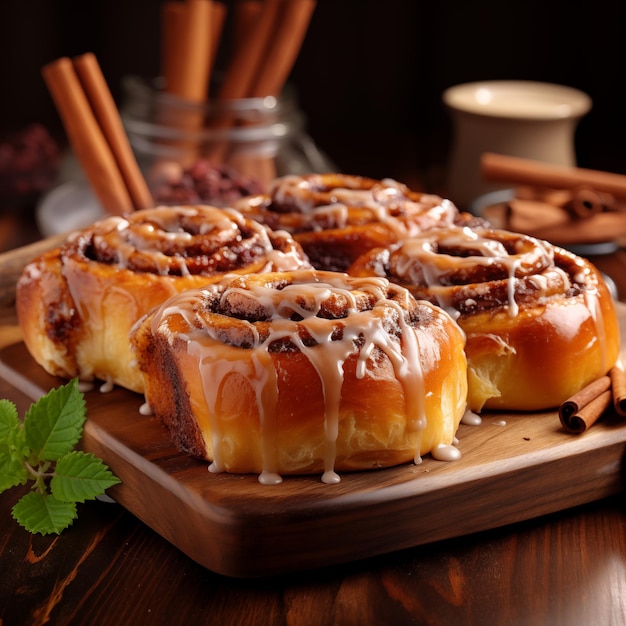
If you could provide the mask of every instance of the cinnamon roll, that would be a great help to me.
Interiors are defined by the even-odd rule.
[[[343,271],[362,254],[374,247],[383,246],[430,228],[482,220],[465,213],[460,213],[453,203],[436,195],[412,191],[405,185],[391,179],[377,180],[359,176],[339,174],[313,174],[305,176],[290,175],[275,180],[267,194],[253,195],[233,205],[242,213],[274,229],[284,229],[291,233],[302,246],[315,268],[324,270]]]
[[[497,229],[450,228],[433,230],[402,241],[392,246],[371,251],[357,260],[347,271],[354,276],[382,276],[409,289],[416,298],[429,300],[450,313],[465,333],[469,381],[468,406],[476,412],[483,409],[540,410],[554,407],[595,379],[607,373],[618,357],[620,343],[618,322],[610,293],[598,270],[588,261],[550,243],[525,235]]]
[[[324,482],[337,482],[338,471],[369,469],[420,460],[425,453],[459,452],[451,445],[466,404],[467,381],[463,334],[445,311],[426,302],[417,302],[408,291],[379,278],[356,278],[333,272],[304,270],[243,276],[229,276],[209,286],[177,294],[140,320],[130,336],[145,381],[145,398],[153,413],[167,426],[178,449],[210,462],[214,472],[257,473],[262,483],[280,482],[282,475],[320,473]]]
[[[306,268],[310,265],[300,246],[286,233],[275,233],[235,211],[205,206],[178,206],[141,210],[123,217],[106,218],[69,236],[62,246],[41,256],[26,267],[17,285],[16,308],[25,343],[32,356],[47,372],[57,376],[91,381],[98,379],[139,392],[143,392],[143,380],[130,350],[129,331],[138,318],[176,292],[217,280],[225,274],[235,272],[243,273]]]

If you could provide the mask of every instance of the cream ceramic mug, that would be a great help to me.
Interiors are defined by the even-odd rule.
[[[446,191],[449,198],[462,208],[467,208],[472,201],[482,194],[504,188],[503,184],[489,183],[482,180],[480,165],[481,155],[486,151],[536,160],[559,165],[574,166],[576,162],[574,139],[578,121],[591,109],[592,101],[588,95],[574,88],[548,83],[528,81],[507,81],[468,82],[451,87],[444,92],[442,98],[452,116],[454,137],[447,173]]]

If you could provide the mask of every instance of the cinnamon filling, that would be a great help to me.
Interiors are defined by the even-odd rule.
[[[235,211],[208,207],[160,207],[154,210],[147,210],[130,214],[127,218],[113,217],[97,223],[93,229],[84,232],[70,244],[81,255],[90,261],[112,265],[133,271],[175,276],[222,273],[247,267],[272,255],[276,265],[280,266],[280,256],[289,257],[293,260],[299,255],[304,258],[294,241],[283,233],[271,233],[261,225],[245,218]],[[303,267],[309,264],[303,260]]]

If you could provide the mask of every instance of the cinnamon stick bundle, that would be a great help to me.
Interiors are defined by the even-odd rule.
[[[214,96],[209,95],[210,81],[226,16],[226,5],[216,0],[165,0],[162,6],[162,69],[165,77],[166,91],[194,103],[210,102],[212,97],[217,103],[270,96],[279,96],[298,56],[316,5],[316,0],[236,0],[227,6],[234,11],[229,25],[233,28],[232,46],[225,64],[224,73]],[[214,145],[204,147],[203,156],[216,163],[228,162],[242,174],[266,181],[276,177],[274,157],[240,150],[225,138]],[[191,107],[184,116],[173,121],[165,119],[164,124],[178,127],[186,137],[193,137],[194,132],[204,124],[213,130],[226,130],[230,127],[255,123],[248,120],[240,120],[234,112],[228,110],[212,115],[209,120],[204,119],[205,109]],[[183,150],[188,158],[194,159],[194,146],[185,145]],[[223,111],[218,103],[214,111]]]
[[[610,376],[606,375],[591,383],[559,406],[559,417],[562,424],[567,431],[578,434],[583,433],[597,421],[610,405],[612,397]]]
[[[584,432],[590,427],[612,406],[618,415],[626,418],[626,371],[620,359],[608,373],[608,374],[592,382],[561,404],[558,412],[561,423],[568,432],[579,434]]]
[[[121,214],[153,205],[151,193],[136,161],[115,104],[95,56],[91,52],[72,59],[63,57],[42,67],[42,74],[61,118],[69,141],[86,176],[95,194],[105,211],[114,214]]]
[[[241,98],[261,98],[267,96],[279,96],[292,69],[304,41],[316,4],[316,0],[265,0],[255,3],[247,0],[235,9],[241,13],[235,22],[241,28],[236,34],[237,45],[226,69],[224,80],[217,94],[217,100],[229,100]],[[229,152],[229,146],[223,143],[213,147],[210,156],[213,160],[228,160],[241,173],[267,182],[276,177],[274,158],[270,156]],[[234,123],[233,119],[226,115],[212,122],[215,128],[225,128]],[[252,18],[256,20],[254,27],[250,26]]]

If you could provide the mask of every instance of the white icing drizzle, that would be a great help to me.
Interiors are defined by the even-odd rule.
[[[604,339],[606,337],[604,316],[603,315],[597,287],[593,289],[587,288],[584,292],[586,305],[592,317],[596,330],[596,335],[600,344],[601,356],[604,370],[608,370],[612,363],[609,363],[608,354],[608,348]],[[588,284],[589,280],[586,274],[580,277],[582,284]],[[582,272],[582,271],[577,274],[577,280]]]
[[[437,444],[431,452],[432,457],[437,460],[444,461],[455,461],[461,459],[461,452],[455,446],[446,444]]]
[[[516,301],[516,290],[520,276],[527,276],[537,290],[548,289],[549,282],[546,277],[533,274],[536,267],[549,267],[553,265],[553,254],[551,248],[542,242],[531,237],[490,229],[476,229],[465,227],[437,228],[403,240],[399,249],[396,272],[399,277],[417,283],[417,273],[421,272],[428,288],[435,296],[439,305],[456,319],[460,314],[456,304],[452,301],[446,278],[450,273],[481,266],[489,267],[497,264],[505,269],[507,274],[508,313],[513,317],[518,315],[519,307]],[[467,305],[475,304],[481,293],[481,288],[488,289],[488,284],[471,285],[475,297],[468,297],[464,300]],[[502,240],[508,240],[515,247],[516,253],[509,253]],[[466,250],[468,254],[447,254],[441,251],[447,249],[458,251]]]
[[[403,302],[388,297],[389,281],[381,278],[354,278],[335,273],[317,272],[318,282],[311,282],[310,272],[291,272],[292,283],[279,287],[243,277],[199,290],[186,291],[170,299],[152,318],[152,332],[168,332],[167,320],[170,315],[181,315],[189,325],[187,350],[197,361],[203,387],[204,398],[210,418],[212,455],[211,472],[224,472],[223,439],[219,415],[220,398],[226,379],[235,372],[247,379],[254,388],[261,426],[263,469],[258,479],[265,484],[274,484],[279,481],[275,443],[278,396],[277,375],[271,349],[273,342],[287,340],[308,359],[321,380],[325,411],[323,418],[325,438],[323,482],[336,483],[340,479],[334,470],[340,414],[341,392],[344,374],[343,365],[352,354],[358,357],[356,375],[361,378],[367,375],[369,359],[375,350],[381,350],[387,357],[404,389],[410,430],[419,432],[426,426],[424,381],[420,363],[417,333],[405,318],[410,296],[403,288],[391,287]],[[249,301],[255,309],[265,311],[263,318],[272,322],[267,337],[261,339],[253,322],[242,320],[238,322],[252,340],[247,359],[234,359],[231,345],[222,343],[219,326],[212,326],[212,314],[205,314],[204,300],[217,297],[221,303]],[[319,315],[322,306],[333,297],[347,303],[346,318],[328,319]],[[373,295],[374,303],[372,309],[360,310],[356,298],[357,292]],[[391,311],[400,330],[400,340],[385,329],[385,321]],[[416,447],[415,462],[420,463],[420,443]],[[311,340],[303,341],[302,330]],[[296,312],[301,320],[290,319]],[[341,338],[336,337],[339,326],[342,332]]]
[[[110,393],[114,388],[114,382],[112,378],[113,377],[107,377],[107,380],[100,386],[99,391],[102,393]]]
[[[437,226],[452,226],[459,210],[451,201],[432,194],[419,194],[412,192],[404,185],[390,178],[379,181],[370,181],[371,187],[358,177],[344,176],[339,178],[322,175],[312,175],[304,177],[296,175],[288,175],[274,180],[269,191],[273,204],[282,207],[289,207],[291,211],[301,214],[302,220],[301,228],[317,231],[324,229],[343,228],[351,224],[350,209],[357,209],[359,213],[358,224],[366,222],[386,224],[398,238],[415,235],[425,229]],[[255,207],[255,201],[246,199],[242,202]]]
[[[142,403],[139,409],[139,413],[144,416],[149,416],[153,415],[153,411],[150,405],[146,400],[144,403]]]
[[[188,252],[193,242],[198,241],[200,257],[207,251],[202,241],[211,236],[216,245],[207,250],[218,260],[228,258],[230,242],[242,241],[241,232],[246,231],[254,242],[256,259],[268,255],[267,266],[277,271],[308,267],[308,263],[300,257],[296,246],[285,246],[284,250],[276,250],[267,227],[246,218],[236,210],[202,205],[192,206],[161,206],[136,212],[124,217],[114,216],[98,221],[93,228],[93,237],[96,247],[106,249],[114,253],[116,268],[129,270],[140,259],[157,274],[164,276],[178,272],[183,277],[191,275],[188,263],[193,258]],[[291,238],[285,231],[272,234],[278,239]],[[187,230],[192,223],[193,231]],[[234,255],[232,261],[237,262]]]
[[[460,422],[465,425],[477,426],[481,425],[482,421],[481,416],[476,413],[467,408]]]

